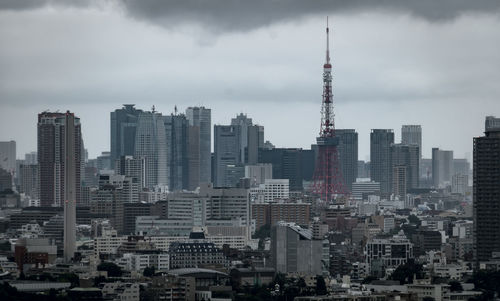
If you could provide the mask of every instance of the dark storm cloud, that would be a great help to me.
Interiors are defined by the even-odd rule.
[[[316,0],[312,1],[298,0],[197,0],[110,0],[106,1],[86,0],[0,0],[0,9],[9,10],[21,10],[38,8],[49,5],[54,6],[69,6],[84,7],[109,3],[115,4],[123,8],[124,13],[135,19],[166,27],[189,23],[196,23],[216,31],[245,31],[269,25],[282,21],[293,21],[312,15],[338,13],[352,13],[370,11],[392,12],[407,14],[433,22],[439,22],[451,20],[461,15],[479,13],[496,14],[500,13],[500,1],[496,0],[406,0]]]
[[[78,7],[86,7],[96,3],[98,3],[94,0],[0,0],[0,9],[5,10],[22,10],[35,9],[43,7],[49,5],[57,6]]]
[[[216,0],[212,1],[196,0],[180,0],[176,1],[146,0],[141,1],[131,0],[121,0],[126,12],[132,17],[165,26],[186,22],[197,22],[217,30],[223,31],[248,30],[272,24],[281,21],[292,21],[309,15],[350,12],[379,11],[390,11],[409,14],[430,21],[445,21],[453,19],[461,15],[471,13],[491,13],[498,14],[500,10],[500,1],[496,0],[444,0],[440,1],[432,0],[405,1],[399,0],[317,0],[313,1],[295,0]]]

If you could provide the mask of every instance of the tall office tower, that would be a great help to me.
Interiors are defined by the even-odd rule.
[[[151,189],[157,186],[164,186],[168,185],[167,164],[167,149],[166,136],[163,116],[159,113],[155,112],[153,107],[153,112],[141,112],[138,117],[135,141],[135,147],[134,156],[138,158],[144,158],[145,162],[145,183],[146,187]]]
[[[336,129],[335,131],[336,135],[339,139],[338,152],[341,169],[345,185],[352,192],[352,183],[356,182],[356,178],[358,177],[358,133],[353,129]]]
[[[112,163],[121,156],[134,155],[135,151],[135,144],[136,132],[139,115],[142,111],[135,108],[133,104],[125,104],[122,109],[118,109],[110,113],[111,139],[111,155],[110,153]]]
[[[304,181],[310,181],[312,178],[315,159],[315,155],[313,150],[305,150],[298,148],[275,148],[270,150],[262,149],[259,152],[259,163],[268,163],[272,164],[272,175],[274,179],[288,179],[289,181],[291,191],[301,191],[304,189],[303,184]]]
[[[71,113],[43,112],[38,115],[38,154],[39,182],[38,187],[41,206],[62,206],[65,199],[65,157],[67,145],[65,141],[67,129],[66,125],[68,116],[75,116]],[[71,146],[75,154],[75,168],[76,186],[75,191],[77,204],[80,204],[80,191],[81,185],[80,181],[81,173],[81,147],[82,141],[80,119],[76,117],[71,117],[75,124],[70,128],[73,132],[75,145]]]
[[[175,191],[189,188],[188,187],[188,121],[184,114],[178,115],[163,116],[165,129],[167,150],[167,170],[169,191]]]
[[[245,164],[256,164],[258,161],[258,155],[259,149],[264,147],[264,127],[259,125],[253,125],[247,127],[247,146],[245,152]]]
[[[422,157],[422,132],[421,125],[402,125],[401,132],[401,144],[410,145],[418,145],[419,147],[419,159],[423,158]]]
[[[211,110],[204,107],[190,107],[186,109],[186,118],[188,119],[190,127],[198,127],[199,143],[199,160],[199,180],[195,183],[197,187],[201,183],[211,183]],[[195,139],[196,135],[196,131],[190,131],[189,139]],[[193,141],[190,145],[197,145]],[[189,164],[192,166],[195,162]]]
[[[14,173],[16,169],[16,142],[14,141],[0,141],[0,168],[1,168],[11,173]]]
[[[116,160],[114,169],[116,174],[121,175],[135,179],[138,184],[139,189],[146,187],[145,182],[145,158],[135,158],[132,156],[122,156],[117,160]]]
[[[453,169],[453,151],[440,150],[439,148],[432,148],[432,178],[434,187],[437,188],[444,187],[451,184],[452,176],[454,174]]]
[[[242,161],[241,143],[240,139],[241,131],[239,125],[214,125],[214,156],[215,178],[215,187],[221,187],[230,185],[225,178],[227,165],[233,165],[240,164]]]
[[[500,252],[500,157],[500,127],[494,127],[488,126],[488,116],[487,119],[485,136],[474,138],[473,151],[473,191],[474,241],[474,255],[477,269],[481,261],[489,260],[492,256],[492,252]]]
[[[336,136],[334,117],[333,95],[332,88],[332,73],[331,75],[332,66],[330,62],[329,43],[329,29],[327,23],[326,32],[326,59],[323,68],[323,90],[321,112],[320,133],[316,140],[318,152],[313,178],[313,182],[311,186],[311,191],[318,196],[325,202],[333,201],[339,195],[345,195],[349,193],[348,189],[344,183],[338,156],[338,148],[339,140]]]
[[[28,196],[33,199],[38,199],[38,164],[22,164],[20,170],[20,192],[24,193]]]
[[[238,126],[238,128],[240,132],[239,137],[240,149],[240,153],[241,163],[244,163],[246,158],[245,153],[246,148],[247,150],[248,142],[248,128],[253,125],[252,120],[252,118],[248,118],[246,114],[240,113],[240,114],[235,117],[237,118],[232,118],[231,121],[231,125],[234,126]]]
[[[391,144],[394,144],[394,133],[392,129],[372,129],[370,136],[370,172],[371,180],[380,183],[380,192],[386,194],[391,192],[391,181],[392,165],[390,153]]]
[[[67,111],[64,117],[64,127],[65,131],[63,133],[63,153],[64,163],[63,167],[64,171],[64,250],[64,262],[70,262],[74,256],[76,249],[76,213],[77,193],[80,189],[80,181],[77,170],[80,170],[81,166],[80,162],[81,158],[80,127],[79,120],[75,118],[74,114]],[[78,127],[76,124],[78,121]]]
[[[414,189],[419,188],[419,150],[418,145],[414,144],[409,145],[401,144],[392,144],[390,150],[391,159],[391,163],[393,167],[398,166],[404,166],[406,174],[405,177],[406,181],[405,187],[408,189]],[[393,193],[395,188],[393,187]]]

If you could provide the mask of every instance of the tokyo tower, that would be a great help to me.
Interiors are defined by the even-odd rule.
[[[341,196],[345,196],[349,194],[344,182],[341,171],[338,152],[338,148],[339,140],[335,133],[332,86],[332,66],[330,62],[329,45],[329,35],[328,20],[327,18],[326,37],[326,61],[323,67],[323,89],[321,115],[321,123],[319,137],[317,137],[317,144],[318,150],[313,178],[312,193],[318,195],[321,200],[326,202],[330,202]]]

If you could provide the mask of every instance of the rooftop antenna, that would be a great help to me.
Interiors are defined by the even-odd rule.
[[[157,112],[155,111],[155,107],[153,104],[152,109],[152,113],[153,113]]]
[[[177,115],[177,107],[175,104],[174,109],[174,115]]]
[[[327,22],[326,33],[327,37],[326,44],[327,42],[326,53],[326,62],[327,64],[330,63],[329,46],[329,32],[328,15],[327,18]]]

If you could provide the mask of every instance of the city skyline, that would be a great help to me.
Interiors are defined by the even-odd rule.
[[[481,122],[486,115],[500,115],[499,88],[492,84],[500,75],[498,47],[499,33],[498,6],[489,1],[455,6],[446,14],[446,6],[427,4],[421,8],[389,1],[379,7],[369,4],[355,6],[324,3],[284,16],[274,7],[255,22],[247,18],[237,28],[226,29],[231,16],[218,20],[210,10],[189,14],[182,21],[172,17],[172,22],[161,22],[165,12],[160,6],[157,19],[140,14],[140,7],[121,9],[114,4],[74,6],[70,4],[16,8],[14,3],[0,5],[1,25],[0,40],[5,47],[0,51],[0,62],[5,72],[0,73],[2,106],[0,126],[11,129],[0,132],[0,140],[16,140],[18,157],[36,149],[36,124],[28,122],[9,127],[15,120],[35,120],[37,114],[45,110],[72,110],[82,119],[82,132],[90,157],[95,157],[102,151],[109,151],[110,132],[101,130],[109,127],[109,113],[127,103],[135,103],[139,109],[147,110],[155,105],[158,111],[169,115],[176,105],[181,113],[189,106],[203,106],[212,109],[212,124],[226,124],[238,113],[245,113],[257,123],[266,127],[266,138],[278,147],[310,147],[318,133],[321,98],[321,70],[324,53],[322,38],[326,15],[330,16],[332,31],[333,86],[337,128],[355,129],[359,134],[359,160],[369,160],[369,134],[371,129],[394,129],[396,142],[400,142],[400,129],[403,124],[422,124],[423,158],[430,158],[432,147],[454,150],[457,157],[472,153],[471,139],[482,134]],[[282,117],[302,121],[283,124]],[[187,15],[181,8],[178,17]]]

